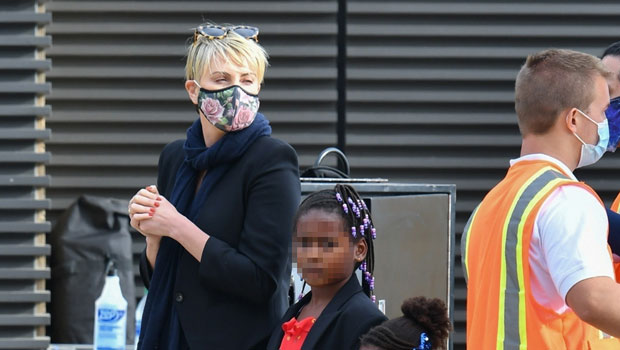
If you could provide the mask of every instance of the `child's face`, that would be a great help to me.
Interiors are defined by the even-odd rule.
[[[296,257],[297,263],[297,268],[306,282],[313,287],[335,284],[350,277],[357,263],[362,261],[366,255],[366,244],[363,239],[356,243],[349,237],[351,233],[344,227],[343,220],[338,214],[326,212],[322,210],[312,209],[298,219],[296,230],[296,235],[293,241],[293,253]]]

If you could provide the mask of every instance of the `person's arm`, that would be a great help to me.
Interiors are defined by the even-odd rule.
[[[142,203],[147,206],[146,213],[138,214],[133,215],[132,222],[137,222],[135,226],[146,238],[147,245],[144,252],[146,263],[153,269],[155,264],[162,237],[170,237],[182,245],[196,260],[200,262],[203,249],[210,236],[204,232],[186,217],[178,212],[175,206],[162,195],[158,195],[156,189],[150,188],[149,195],[153,196],[153,200],[142,197],[131,199]]]
[[[283,143],[268,152],[266,157],[261,162],[261,168],[250,182],[243,230],[237,249],[215,237],[210,237],[204,247],[200,267],[200,276],[205,284],[222,291],[258,303],[265,303],[272,297],[279,280],[286,268],[290,253],[293,218],[299,204],[301,194],[297,161],[297,156],[291,147]]]
[[[613,253],[620,256],[620,214],[617,213],[608,208],[606,208],[609,226],[608,243]]]
[[[557,292],[582,320],[612,335],[619,335],[620,329],[620,286],[615,284],[612,261],[607,244],[608,223],[606,214],[598,199],[581,187],[573,186],[563,186],[551,195],[542,208],[537,222],[546,264]]]
[[[146,189],[155,194],[159,195],[161,190],[164,194],[168,186],[168,182],[171,181],[170,177],[171,159],[180,152],[182,152],[182,140],[178,140],[165,146],[160,155],[158,162],[158,169],[157,186],[155,187],[150,186]],[[147,289],[149,286],[160,245],[161,237],[151,235],[147,235],[141,232],[145,237],[146,246],[141,255],[139,266],[140,275]],[[172,168],[176,170],[176,167]],[[176,166],[178,165],[178,160]]]
[[[152,271],[153,267],[154,268],[157,255],[160,245],[161,237],[155,236],[147,236],[146,238],[146,242],[145,255]]]
[[[152,278],[153,270],[153,266],[151,266],[147,258],[146,254],[146,250],[143,250],[139,261],[139,273],[145,287],[145,288],[149,289],[151,280]]]
[[[149,186],[153,188],[142,189],[131,199],[129,209],[130,222],[131,226],[143,235],[146,241],[146,246],[141,255],[139,268],[140,274],[145,285],[148,288],[155,264],[155,259],[158,253],[161,237],[151,235],[140,226],[145,222],[151,220],[151,216],[149,216],[149,212],[157,200],[158,196],[155,192],[154,186]],[[150,198],[145,196],[153,197]]]
[[[567,303],[579,318],[595,327],[612,336],[620,338],[620,285],[608,277],[593,277],[579,282],[572,287],[568,292],[566,298]]]

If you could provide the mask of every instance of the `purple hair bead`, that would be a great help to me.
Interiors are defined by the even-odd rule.
[[[358,208],[355,204],[351,204],[351,208],[353,212],[354,214],[355,212],[356,217],[359,218],[360,218],[360,211],[359,206]]]
[[[346,204],[344,202],[342,205],[343,211],[346,213],[344,214],[348,214],[349,210],[348,212],[348,208]]]
[[[366,236],[365,235],[364,225],[360,225],[360,232],[362,236]]]
[[[351,227],[351,233],[354,238],[357,238],[356,228],[355,227]]]
[[[371,229],[371,233],[372,239],[376,239],[376,230],[373,226]]]
[[[340,193],[336,193],[336,198],[338,202],[343,202],[342,195],[341,197]]]
[[[376,297],[377,296],[373,295],[371,297],[372,302],[375,303],[376,303]]]
[[[362,206],[363,201],[358,199],[357,201],[357,205],[359,208],[363,208],[363,204]]]

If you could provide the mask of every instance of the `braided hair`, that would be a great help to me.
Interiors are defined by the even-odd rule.
[[[373,328],[361,338],[361,346],[372,346],[379,349],[392,350],[426,350],[445,349],[446,340],[451,329],[451,324],[449,320],[445,303],[441,300],[436,298],[430,299],[423,297],[414,297],[404,301],[401,307],[404,316],[386,321],[380,325]]]
[[[365,259],[356,265],[362,272],[363,276],[362,283],[362,287],[365,293],[370,297],[373,302],[377,302],[373,291],[375,282],[373,274],[374,268],[374,248],[373,241],[376,237],[376,230],[373,224],[368,207],[356,190],[352,186],[341,184],[337,184],[333,190],[323,190],[312,193],[305,198],[298,210],[294,219],[296,234],[296,226],[299,219],[310,210],[317,209],[330,213],[338,214],[343,220],[345,226],[345,230],[351,234],[350,238],[356,242],[363,239],[367,246],[367,253]]]

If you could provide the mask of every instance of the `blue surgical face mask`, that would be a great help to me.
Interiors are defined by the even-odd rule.
[[[609,127],[609,134],[610,134],[608,146],[606,150],[614,153],[620,142],[620,97],[616,97],[610,101],[610,105],[606,111],[606,116],[608,121]]]
[[[590,165],[595,163],[602,157],[606,150],[609,140],[609,128],[607,118],[602,122],[598,123],[591,118],[579,109],[576,110],[598,127],[598,143],[595,145],[587,144],[575,133],[573,133],[582,144],[580,159],[577,168]]]

